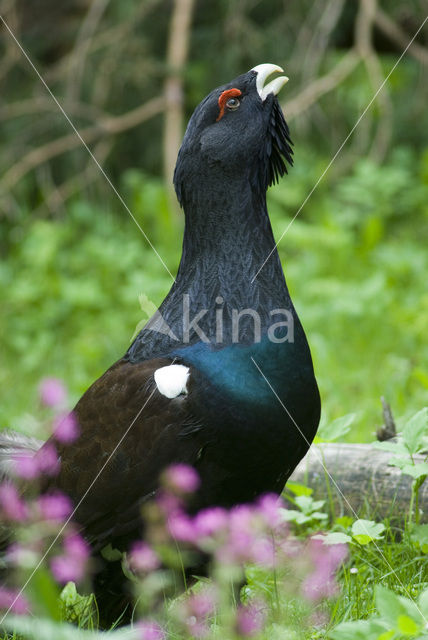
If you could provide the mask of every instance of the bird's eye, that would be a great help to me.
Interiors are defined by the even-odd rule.
[[[240,101],[238,98],[234,97],[228,99],[226,103],[227,108],[231,110],[236,110],[240,105]]]

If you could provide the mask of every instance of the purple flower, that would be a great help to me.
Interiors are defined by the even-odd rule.
[[[61,522],[66,520],[71,514],[73,509],[71,501],[67,496],[59,492],[54,492],[56,493],[47,494],[40,496],[37,503],[41,517],[45,520],[51,520]]]
[[[304,581],[302,585],[302,593],[305,598],[311,602],[316,602],[332,596],[336,594],[338,589],[334,574],[347,555],[347,548],[345,544],[329,545],[324,545],[322,541],[318,539],[311,538],[307,546],[307,550],[314,566],[314,570]]]
[[[73,534],[67,536],[64,540],[64,548],[68,556],[72,558],[76,561],[82,560],[86,561],[90,553],[89,548],[85,540],[78,534]]]
[[[24,522],[28,517],[28,511],[26,503],[21,499],[15,486],[9,483],[3,483],[0,487],[0,504],[4,517],[15,522]]]
[[[180,498],[166,491],[160,491],[156,498],[156,503],[161,510],[165,515],[171,514],[173,512],[181,510],[182,506],[182,502]]]
[[[70,557],[66,555],[57,556],[52,559],[50,563],[51,570],[54,577],[60,584],[65,584],[71,581],[74,582],[79,582],[84,576],[85,569],[84,564],[79,562],[75,563]]]
[[[251,550],[251,557],[252,561],[267,568],[274,568],[275,564],[275,549],[273,539],[265,537],[255,538]]]
[[[166,638],[166,634],[162,628],[157,622],[149,620],[144,620],[139,622],[136,626],[138,630],[140,640],[163,640]]]
[[[211,537],[220,531],[225,531],[227,528],[229,518],[226,510],[220,507],[214,507],[200,510],[195,517],[194,522],[197,538]]]
[[[265,494],[258,500],[257,505],[258,512],[262,515],[264,520],[269,528],[274,529],[282,524],[282,520],[279,509],[283,504],[280,498],[275,494]]]
[[[255,521],[255,509],[251,506],[246,504],[242,504],[232,508],[230,511],[230,527],[232,531],[236,531],[245,532],[251,533],[254,529]]]
[[[47,378],[42,380],[39,387],[39,395],[42,403],[47,406],[52,407],[64,404],[67,397],[67,393],[65,388],[61,381],[55,378]]]
[[[156,570],[161,565],[158,557],[154,550],[150,546],[143,542],[135,542],[132,547],[129,554],[129,563],[132,570],[136,571],[147,572],[147,573]]]
[[[193,467],[185,464],[176,464],[169,467],[164,474],[165,484],[171,490],[180,493],[192,493],[197,489],[200,483],[200,479],[199,476]]]
[[[243,636],[252,636],[257,634],[262,631],[265,623],[265,614],[263,607],[260,603],[254,603],[244,606],[240,606],[237,611],[236,619],[237,632]]]
[[[35,479],[40,476],[40,471],[39,467],[38,460],[35,453],[23,452],[18,454],[13,457],[14,471],[18,477],[29,480]]]
[[[19,615],[23,615],[30,612],[29,604],[25,597],[21,594],[13,590],[2,587],[0,587],[0,609],[6,610],[10,610],[15,613]]]
[[[80,436],[80,428],[76,418],[73,412],[72,412],[58,416],[54,420],[54,432],[53,434],[56,440],[61,443],[68,444],[72,443]]]
[[[36,461],[39,469],[41,473],[50,476],[55,476],[59,472],[60,466],[60,462],[58,454],[56,448],[52,442],[49,441],[40,448],[37,452],[35,456]]]
[[[188,597],[186,602],[189,613],[199,619],[205,619],[214,612],[218,599],[214,590],[214,589],[208,587],[195,594],[192,594]]]
[[[179,512],[173,512],[168,518],[168,529],[172,537],[177,541],[190,542],[195,542],[196,538],[196,530],[193,521],[186,513],[177,511]]]
[[[79,534],[73,534],[66,537],[64,541],[64,554],[53,558],[50,563],[52,573],[57,581],[65,585],[68,581],[78,582],[84,577],[86,568],[86,563],[89,556],[89,549],[87,544]]]

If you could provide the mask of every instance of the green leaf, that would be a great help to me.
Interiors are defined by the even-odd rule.
[[[299,496],[303,495],[306,496],[311,496],[313,492],[313,489],[304,485],[298,483],[292,482],[287,482],[286,488],[290,490],[294,495]]]
[[[388,465],[391,466],[395,466],[401,469],[403,469],[408,466],[413,466],[410,462],[410,456],[408,455],[405,457],[396,457],[389,460]]]
[[[419,463],[415,465],[410,464],[402,468],[402,472],[407,475],[409,475],[415,479],[428,475],[428,463]]]
[[[311,517],[306,515],[300,511],[295,510],[291,509],[282,509],[281,514],[284,521],[290,522],[294,522],[297,524],[303,524],[311,521]]]
[[[402,633],[406,635],[414,635],[420,630],[420,626],[410,617],[406,615],[399,615],[397,620],[398,624],[398,630]]]
[[[353,525],[351,530],[353,539],[361,545],[365,545],[374,540],[378,540],[382,538],[382,535],[385,529],[385,525],[372,521],[360,519],[355,521]]]
[[[423,437],[428,430],[428,408],[425,407],[411,418],[406,424],[402,433],[404,442],[409,452],[413,454],[422,449],[423,441]]]
[[[315,442],[324,442],[322,441],[330,442],[335,440],[340,437],[344,436],[349,430],[356,417],[356,413],[351,413],[340,417],[332,421],[321,426],[318,431]]]
[[[324,544],[328,545],[348,543],[352,542],[352,538],[348,535],[342,532],[332,532],[325,534],[319,534],[312,536],[312,538],[322,540]]]
[[[19,633],[32,640],[105,640],[106,634],[102,632],[87,631],[76,628],[76,626],[63,622],[59,624],[50,620],[32,617],[20,616],[11,616],[9,615],[1,625],[12,631]],[[141,636],[141,632],[137,629],[129,627],[124,627],[119,630],[112,631],[108,633],[109,640],[138,640]]]
[[[353,518],[349,516],[343,516],[336,518],[335,523],[336,524],[345,528],[349,528],[352,524],[353,522]]]
[[[419,596],[418,600],[419,610],[420,608],[422,614],[426,617],[428,617],[428,589],[425,589]],[[421,525],[424,526],[428,526],[428,525]]]
[[[394,631],[390,632],[387,627],[384,621],[377,619],[373,619],[369,620],[361,620],[341,623],[330,632],[329,637],[333,640],[379,640],[381,637],[386,640],[394,636]]]
[[[399,440],[400,441],[385,441],[381,442],[377,441],[372,443],[372,446],[377,449],[387,451],[397,455],[403,454],[408,455],[408,451],[406,447],[403,442]]]
[[[87,595],[81,595],[78,593],[74,582],[68,582],[63,589],[60,595],[60,600],[65,608],[65,614],[69,620],[73,619],[80,620],[85,616],[90,616],[91,612],[95,610],[94,606],[94,598],[93,594]]]
[[[307,515],[311,513],[314,509],[314,501],[312,497],[308,496],[297,496],[295,500],[296,505],[301,509],[301,511]]]
[[[375,588],[375,595],[376,607],[380,615],[384,619],[390,624],[394,626],[396,625],[398,614],[403,613],[402,605],[398,596],[392,591],[381,585],[377,585]]]
[[[412,530],[411,537],[412,542],[416,543],[421,549],[423,553],[428,553],[428,524],[418,525],[414,526]],[[427,589],[427,595],[428,591]],[[428,594],[427,598],[428,599]]]
[[[50,573],[45,567],[40,566],[34,574],[29,584],[29,589],[32,595],[32,600],[37,603],[40,611],[54,620],[60,620],[60,615],[59,600],[60,592],[59,588],[53,579]]]

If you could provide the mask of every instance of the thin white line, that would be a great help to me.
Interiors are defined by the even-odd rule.
[[[251,357],[252,361],[276,398],[279,402],[309,447],[311,446],[311,444],[306,437],[284,404],[259,366],[252,356]],[[334,485],[337,491],[348,506],[354,517],[358,519],[358,516],[354,509],[333,478],[325,466],[321,455],[315,447],[313,450],[326,474],[327,474],[330,480]],[[427,625],[428,621],[418,607],[418,606],[406,588],[403,584],[393,568],[388,561],[374,539],[372,541],[376,549],[383,559],[400,585],[408,596],[414,603]],[[363,527],[366,531],[367,535],[370,537],[369,531],[363,524]]]
[[[386,83],[400,62],[415,39],[427,21],[428,17],[427,15],[425,19],[412,38],[372,98],[348,134],[311,190],[304,200],[296,213],[285,229],[276,243],[251,281],[251,285],[277,248],[282,239],[318,186],[349,139],[359,124]]]
[[[119,441],[81,498],[71,514],[65,522],[52,542],[20,590],[4,615],[0,621],[0,626],[20,596],[26,588],[38,569],[41,565],[50,551],[53,547],[76,512],[98,479],[105,468],[120,446],[134,424],[148,403],[158,387],[155,386],[153,390]]]
[[[56,104],[67,121],[82,144],[106,180],[121,203],[144,237],[147,242],[158,258],[174,282],[175,279],[166,264],[148,237],[113,184],[111,180],[103,168],[95,157],[66,112],[53,93],[28,55],[4,19],[0,14],[0,20],[1,20],[16,44],[49,94]]]

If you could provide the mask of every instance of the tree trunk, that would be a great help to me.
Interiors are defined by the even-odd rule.
[[[408,512],[411,498],[412,477],[401,473],[399,468],[387,464],[392,457],[391,453],[375,449],[372,445],[364,444],[327,443],[312,446],[290,478],[290,482],[304,484],[313,489],[313,497],[326,500],[328,505],[331,496],[336,516],[348,515],[379,520],[385,518],[402,521]],[[428,522],[428,481],[421,486],[419,493],[419,508],[421,512],[420,522]],[[415,463],[421,462],[425,456],[414,455]]]

